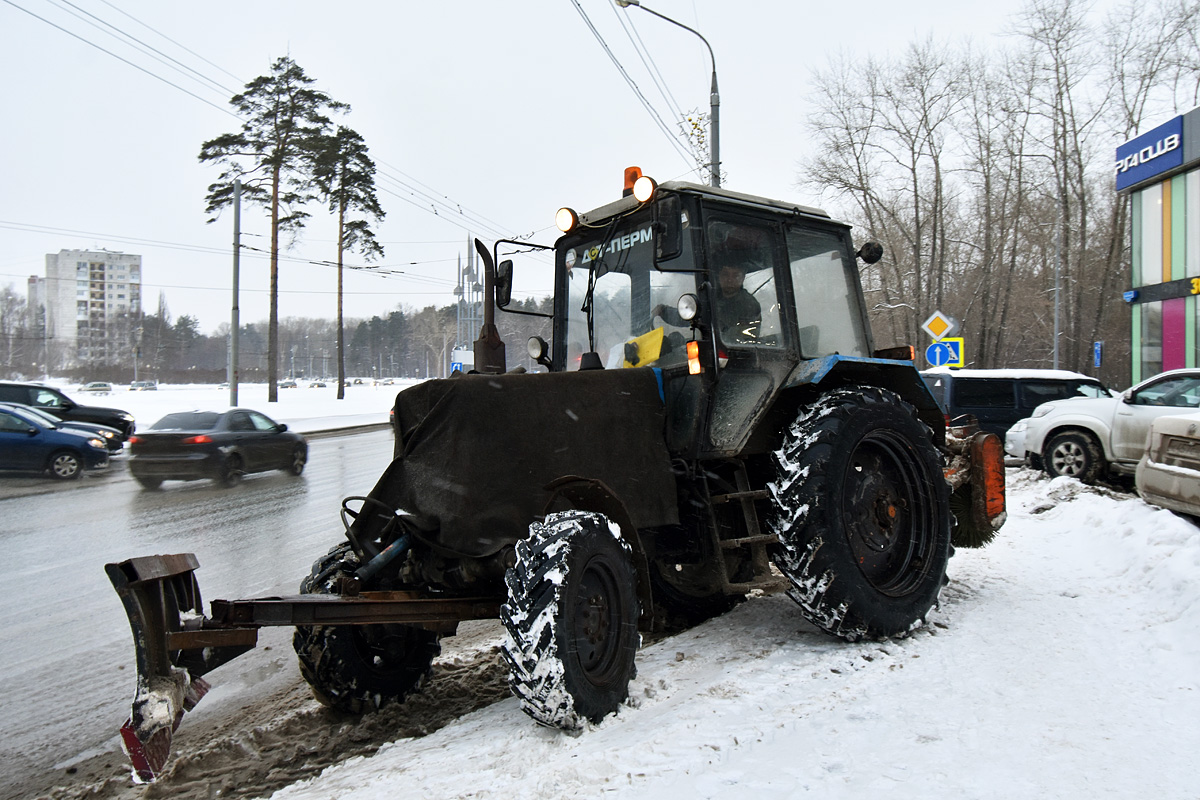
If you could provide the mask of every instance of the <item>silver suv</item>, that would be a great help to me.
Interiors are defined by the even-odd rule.
[[[1043,469],[1052,477],[1067,475],[1089,483],[1109,471],[1132,476],[1144,450],[1150,425],[1155,418],[1200,408],[1200,369],[1183,369],[1162,373],[1139,384],[1112,398],[1081,398],[1045,403],[1035,409],[1032,416],[1015,424],[1007,434],[1006,449],[1010,454],[1019,447],[1033,467]]]

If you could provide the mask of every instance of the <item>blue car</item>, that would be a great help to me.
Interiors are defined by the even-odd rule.
[[[0,402],[0,408],[12,408],[27,414],[31,414],[60,429],[80,431],[92,434],[104,439],[108,450],[113,455],[122,453],[126,437],[118,430],[109,426],[92,423],[69,420],[61,420],[37,408],[16,403]]]
[[[36,416],[11,407],[0,408],[0,470],[40,473],[48,472],[55,479],[68,480],[78,478],[85,469],[100,469],[108,466],[108,451],[103,438],[85,432],[59,428]]]

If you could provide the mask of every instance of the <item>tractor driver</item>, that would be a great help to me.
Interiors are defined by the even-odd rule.
[[[761,305],[744,287],[745,265],[729,259],[718,268],[719,291],[716,298],[716,310],[722,339],[731,343],[744,343],[751,342],[757,338],[761,322]]]
[[[717,281],[718,287],[715,297],[715,307],[721,338],[728,343],[751,343],[756,340],[761,323],[761,305],[744,287],[746,270],[744,264],[727,254],[723,254],[724,258],[718,257]],[[663,319],[668,325],[683,326],[687,324],[679,315],[676,309],[659,303],[652,310],[652,316]]]

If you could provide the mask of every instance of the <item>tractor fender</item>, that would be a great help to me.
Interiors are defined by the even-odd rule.
[[[802,362],[791,372],[784,384],[785,389],[803,388],[820,393],[846,385],[866,385],[890,390],[915,408],[919,418],[933,430],[935,445],[944,446],[946,421],[944,413],[925,384],[913,361],[831,355]]]
[[[583,511],[591,511],[602,514],[619,527],[621,535],[631,546],[637,575],[637,585],[636,590],[640,607],[640,623],[649,624],[653,607],[652,602],[648,560],[638,532],[626,507],[609,486],[597,479],[568,475],[556,479],[544,488],[552,494],[543,511],[544,516],[564,504],[570,508]]]

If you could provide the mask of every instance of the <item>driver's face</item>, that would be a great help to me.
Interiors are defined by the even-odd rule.
[[[735,266],[722,266],[719,271],[718,277],[721,290],[726,295],[730,295],[735,293],[742,288],[744,280],[744,270]]]

